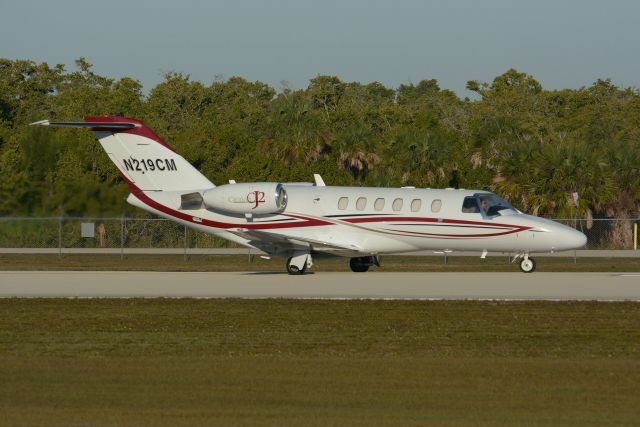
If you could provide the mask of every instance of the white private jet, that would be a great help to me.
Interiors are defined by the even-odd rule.
[[[563,251],[584,247],[587,237],[577,230],[546,219],[524,214],[493,193],[473,190],[354,187],[326,186],[319,174],[314,175],[315,183],[274,183],[268,182],[236,183],[232,179],[228,184],[216,186],[140,121],[123,117],[97,116],[84,118],[84,122],[61,122],[39,121],[31,125],[88,128],[93,132],[131,190],[127,202],[154,214],[272,255],[285,257],[288,274],[302,274],[312,266],[312,257],[322,255],[350,257],[350,267],[355,272],[366,272],[371,265],[379,265],[379,255],[426,250],[443,253],[460,250],[481,252],[484,259],[488,251],[516,253],[522,272],[534,272],[536,264],[530,253]]]

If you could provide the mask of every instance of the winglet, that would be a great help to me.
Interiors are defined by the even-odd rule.
[[[322,178],[320,174],[314,174],[315,185],[319,187],[323,187],[326,186],[326,185]]]

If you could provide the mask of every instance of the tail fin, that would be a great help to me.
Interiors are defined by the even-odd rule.
[[[132,189],[146,191],[178,191],[199,190],[215,187],[212,183],[157,135],[140,121],[124,117],[96,116],[84,118],[85,122],[50,122],[46,120],[34,123],[31,125],[48,126],[78,127],[91,129],[102,146],[121,174],[125,178]]]

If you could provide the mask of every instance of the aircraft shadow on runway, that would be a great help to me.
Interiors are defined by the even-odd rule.
[[[279,275],[288,276],[290,275],[286,272],[272,271],[261,271],[257,272],[246,272],[240,273],[243,275]],[[314,273],[316,272],[306,272],[303,276],[316,274]]]

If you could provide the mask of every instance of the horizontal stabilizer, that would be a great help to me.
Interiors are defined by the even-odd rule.
[[[48,120],[36,121],[38,122],[31,123],[32,126],[50,126],[63,127],[78,128],[101,129],[129,129],[137,127],[138,125],[134,123],[122,122],[58,122],[52,122]]]
[[[148,191],[159,192],[179,192],[183,194],[195,193],[215,186],[194,167],[141,121],[125,117],[101,116],[85,116],[83,121],[57,121],[43,120],[30,124],[34,126],[51,127],[82,128],[94,132],[96,138],[133,193]],[[179,202],[184,209],[198,209],[198,194],[182,197]]]

